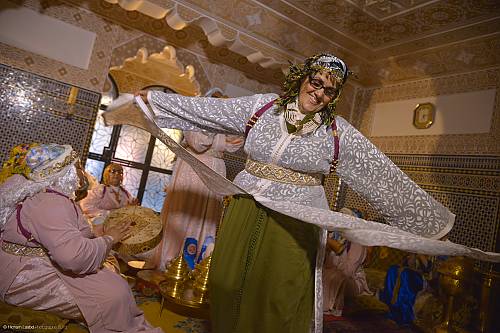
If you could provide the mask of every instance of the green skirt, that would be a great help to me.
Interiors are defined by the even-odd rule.
[[[319,228],[265,208],[249,198],[236,197],[231,200],[218,233],[210,269],[209,284],[212,332],[220,333],[247,332],[270,333],[282,332],[305,333],[310,331],[313,315],[314,291],[314,277]]]

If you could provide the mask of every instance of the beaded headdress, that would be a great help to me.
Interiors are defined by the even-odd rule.
[[[337,82],[338,90],[338,94],[321,112],[321,116],[323,124],[330,125],[333,120],[336,104],[339,99],[342,88],[350,73],[344,61],[334,55],[326,53],[321,53],[308,58],[307,58],[303,64],[297,64],[289,66],[289,72],[285,79],[283,86],[284,94],[277,99],[276,103],[283,109],[290,103],[295,101],[300,89],[300,86],[306,76],[322,71],[328,71]]]
[[[68,145],[47,144],[43,144],[32,148],[26,155],[26,163],[31,169],[31,173],[28,177],[34,180],[40,180],[57,173],[67,166],[75,163],[78,158],[78,153],[72,149],[72,147]]]

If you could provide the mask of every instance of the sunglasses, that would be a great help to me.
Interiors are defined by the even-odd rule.
[[[338,93],[338,89],[334,87],[325,87],[323,81],[319,79],[312,76],[309,76],[309,85],[316,90],[323,89],[324,94],[329,97],[329,98],[334,99],[336,98]]]

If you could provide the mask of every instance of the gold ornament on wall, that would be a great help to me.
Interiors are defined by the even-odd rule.
[[[414,114],[413,125],[418,129],[426,129],[430,127],[434,123],[435,113],[435,106],[431,103],[421,103],[416,106],[414,110]]]

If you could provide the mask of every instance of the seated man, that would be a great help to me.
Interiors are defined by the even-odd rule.
[[[84,214],[88,217],[94,227],[94,232],[98,235],[102,235],[102,224],[107,216],[112,210],[124,207],[128,205],[137,205],[139,201],[135,198],[121,185],[123,180],[123,168],[120,164],[112,163],[105,168],[103,175],[103,184],[98,184],[90,189],[86,197],[79,202]]]
[[[368,287],[365,273],[362,266],[367,254],[367,248],[361,245],[350,242],[340,237],[327,238],[327,251],[323,273],[323,309],[327,314],[331,314],[335,316],[342,316],[345,298],[352,298],[359,295],[366,294],[372,294]],[[357,210],[346,208],[342,208],[339,212],[362,218],[361,214]]]
[[[429,273],[432,267],[431,261],[424,255],[411,254],[404,259],[403,265],[394,265],[390,266],[387,272],[383,288],[379,295],[379,299],[389,306],[389,318],[393,320],[398,324],[402,326],[410,325],[415,318],[413,309],[418,293],[424,290],[426,286],[426,282],[424,278],[424,274]]]
[[[75,191],[84,181],[77,153],[70,147],[53,144],[43,145],[32,144],[15,147],[0,174],[0,268],[0,299],[7,304],[50,312],[65,318],[85,321],[91,332],[162,332],[153,328],[145,321],[143,313],[137,306],[126,281],[103,265],[112,245],[127,237],[130,229],[130,224],[103,230],[103,236],[95,238],[79,207],[73,201]]]

